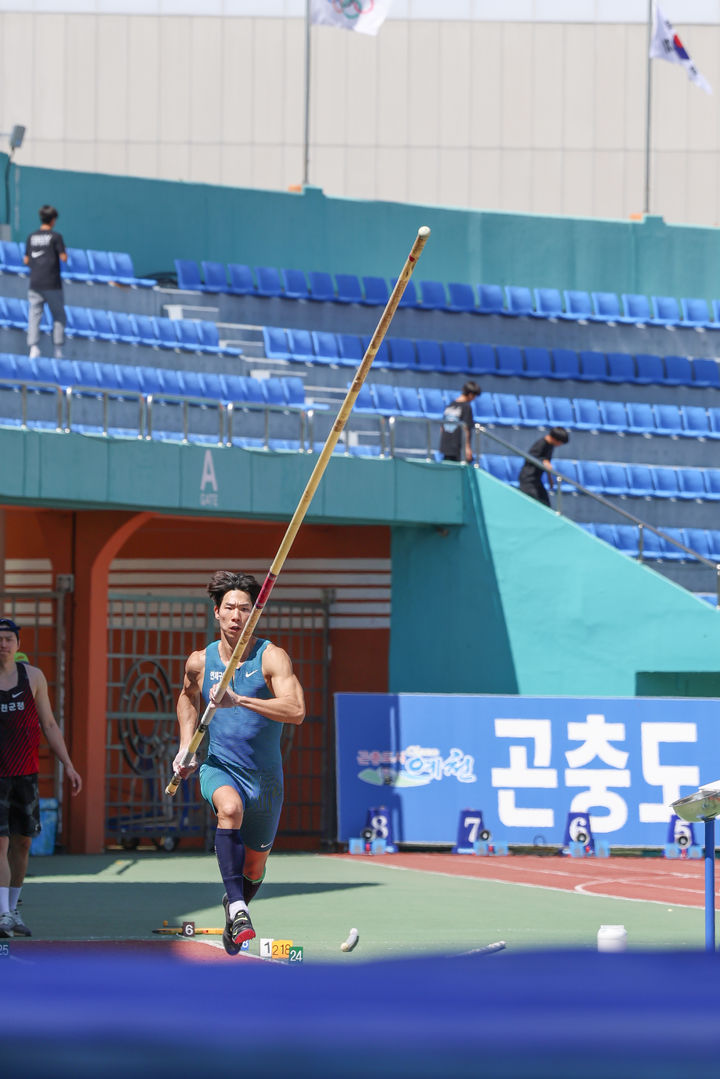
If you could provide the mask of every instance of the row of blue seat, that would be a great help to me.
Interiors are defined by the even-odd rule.
[[[669,467],[559,458],[553,461],[556,470],[568,479],[575,481],[593,493],[625,497],[652,498],[693,501],[720,501],[720,469],[712,468]],[[481,454],[480,465],[496,478],[517,487],[519,472],[525,460],[521,457],[494,454]],[[566,488],[571,491],[578,490],[569,483]]]
[[[602,353],[595,351],[497,345],[389,337],[384,340],[374,361],[374,366],[395,369],[467,374],[598,382],[669,385],[688,385],[700,388],[720,388],[720,366],[715,359],[670,355],[663,357],[653,354]],[[267,359],[323,363],[338,366],[356,366],[367,348],[370,336],[265,326],[262,332]]]
[[[608,401],[585,398],[551,397],[483,392],[471,405],[476,422],[504,427],[529,428],[563,426],[572,430],[692,438],[720,439],[720,408],[684,405]],[[357,412],[439,420],[447,404],[457,396],[455,391],[426,387],[404,387],[372,382],[364,384],[359,393],[355,407]]]
[[[66,248],[67,261],[61,264],[61,276],[67,280],[94,283],[115,283],[138,287],[154,287],[157,283],[156,279],[136,277],[131,256],[125,252],[111,252],[73,248]],[[16,241],[0,241],[0,273],[29,274],[29,267],[24,264],[25,246]]]
[[[416,285],[411,277],[400,301],[400,306],[414,309],[591,321],[720,328],[720,300],[712,300],[712,311],[704,298],[647,297],[641,294],[549,288],[458,283],[422,280]],[[301,270],[229,263],[175,259],[178,287],[193,291],[298,299],[321,302],[353,303],[376,306],[386,304],[395,282],[380,276]]]
[[[66,335],[95,340],[139,344],[149,347],[233,356],[243,355],[241,348],[221,344],[216,323],[205,320],[173,319],[109,311],[94,308],[65,305]],[[20,298],[0,297],[0,326],[26,330],[28,321],[28,301]],[[46,332],[52,331],[52,320],[47,304],[42,312],[41,329]]]
[[[720,563],[720,531],[694,528],[680,528],[668,527],[661,529],[667,536],[712,562]],[[604,541],[630,557],[637,557],[639,552],[639,529],[635,525],[583,523],[581,527],[595,537]],[[660,536],[645,528],[642,539],[644,559],[649,560],[682,562],[694,560],[690,556]]]
[[[305,390],[301,379],[296,376],[284,376],[259,379],[247,376],[178,370],[146,366],[126,365],[87,361],[59,360],[43,357],[31,359],[26,356],[0,353],[0,388],[41,383],[46,388],[74,389],[78,396],[100,390],[108,393],[138,395],[169,396],[181,398],[198,398],[225,404],[252,403],[283,408],[306,409]],[[315,409],[324,406],[312,405]]]

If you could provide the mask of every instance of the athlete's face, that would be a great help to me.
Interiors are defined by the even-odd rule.
[[[0,659],[5,659],[9,656],[14,656],[18,646],[18,640],[15,634],[10,631],[2,630],[0,633]]]
[[[225,594],[220,606],[215,608],[215,613],[221,630],[227,638],[237,638],[247,622],[252,611],[253,603],[248,593],[240,590],[234,590]]]

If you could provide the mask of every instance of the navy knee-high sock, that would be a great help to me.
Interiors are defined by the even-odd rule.
[[[244,876],[243,884],[245,901],[248,905],[255,896],[261,885],[264,879],[265,871],[263,873],[260,879],[255,881],[251,880],[246,876]]]
[[[243,871],[245,859],[245,847],[240,837],[240,829],[216,828],[215,847],[218,864],[228,898],[229,903],[240,900],[245,901],[243,882]]]

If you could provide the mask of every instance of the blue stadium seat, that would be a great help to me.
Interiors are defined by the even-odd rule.
[[[680,407],[683,424],[683,429],[682,434],[687,437],[696,438],[707,438],[710,434],[709,421],[707,411],[704,406],[698,406],[684,405]]]
[[[553,288],[543,288],[534,289],[534,301],[535,313],[537,317],[556,318],[561,317],[563,313],[563,303],[561,294],[559,289]]]
[[[261,381],[261,383],[266,402],[270,405],[281,408],[285,406],[288,402],[285,390],[284,379],[275,377],[269,377]]]
[[[531,316],[535,315],[535,309],[531,289],[524,286],[506,286],[505,290],[507,314],[518,316]]]
[[[708,407],[708,413],[710,436],[715,439],[720,438],[720,407]]]
[[[549,351],[545,348],[535,347],[526,347],[524,351],[524,374],[528,377],[550,378],[552,375],[551,360]]]
[[[391,338],[387,340],[389,352],[390,364],[393,369],[414,369],[417,363],[415,342],[406,338]]]
[[[166,317],[158,316],[154,320],[157,328],[159,345],[163,348],[173,350],[178,349],[178,339],[173,320]]]
[[[640,353],[635,355],[636,369],[635,382],[639,384],[662,384],[665,379],[665,372],[663,362],[660,356],[652,354],[644,354]]]
[[[665,377],[664,381],[666,385],[691,385],[693,380],[692,371],[692,367],[689,358],[683,356],[669,355],[664,357],[665,367]]]
[[[495,404],[492,393],[484,392],[472,401],[471,405],[474,421],[478,423],[494,423],[496,416]],[[455,395],[448,391],[443,391],[446,399],[446,403],[452,399]]]
[[[516,395],[512,394],[502,394],[494,393],[489,395],[491,399],[495,418],[494,421],[497,425],[518,427],[522,425],[522,416],[520,410],[519,401]]]
[[[679,304],[674,297],[662,296],[651,296],[651,307],[652,313],[651,324],[656,325],[678,325],[682,318]]]
[[[580,290],[565,290],[563,294],[565,311],[559,316],[567,320],[587,320],[592,316],[593,312],[591,299],[588,292]]]
[[[287,338],[287,331],[281,328],[265,326],[263,330],[264,351],[267,359],[275,359],[286,360],[290,358],[290,353]]]
[[[647,403],[627,402],[626,406],[626,410],[628,418],[627,432],[633,434],[637,434],[649,436],[657,433],[656,419],[651,405]]]
[[[344,273],[335,275],[336,300],[342,303],[362,303],[363,299],[362,287],[359,278],[353,274]]]
[[[625,496],[629,493],[630,485],[625,464],[605,462],[600,465],[604,493],[611,495]]]
[[[519,395],[518,398],[520,413],[524,426],[535,427],[545,427],[548,423],[547,409],[545,400],[542,396],[532,395]]]
[[[720,500],[720,468],[704,468],[705,478],[706,496],[708,500],[716,501]]]
[[[203,345],[203,351],[221,355],[234,357],[241,356],[243,352],[242,348],[236,344],[221,344],[219,337],[219,331],[216,323],[208,320],[198,320],[198,325]]]
[[[87,254],[89,267],[94,281],[105,283],[114,281],[115,277],[112,262],[109,251],[94,250],[88,249]]]
[[[575,420],[574,426],[580,430],[586,430],[597,431],[601,429],[602,423],[599,406],[597,401],[591,399],[581,398],[573,398],[573,405]]]
[[[416,348],[417,364],[418,368],[428,371],[443,371],[443,356],[441,346],[437,341],[420,339],[416,341]]]
[[[506,483],[511,483],[510,462],[510,457],[499,454],[488,454],[483,456],[486,470],[495,478]]]
[[[5,303],[6,313],[10,325],[15,328],[27,329],[29,306],[26,299],[10,297],[5,297]]]
[[[25,275],[29,273],[29,267],[24,264],[25,246],[15,241],[0,241],[0,250],[2,253],[2,264],[3,272]]]
[[[66,331],[69,336],[75,336],[92,339],[95,338],[95,332],[91,322],[89,308],[73,305],[65,305],[66,327]]]
[[[497,373],[497,358],[493,346],[481,343],[471,342],[468,346],[468,353],[470,365],[470,372],[474,375],[493,374]]]
[[[404,290],[398,304],[399,308],[417,308],[418,302],[417,292],[414,280],[411,277],[407,282]],[[396,282],[393,282],[392,287],[395,287]]]
[[[709,306],[704,298],[682,298],[680,302],[681,304],[682,324],[688,326],[706,328],[716,328],[716,324],[712,322]]]
[[[602,400],[598,402],[602,425],[602,430],[609,431],[624,432],[627,428],[628,422],[626,408],[624,402]]]
[[[361,386],[352,410],[359,413],[375,413],[375,406],[370,392],[369,383],[365,382]],[[351,384],[348,387],[349,390]]]
[[[599,463],[587,460],[578,460],[577,467],[578,482],[585,488],[593,493],[602,493],[604,489],[604,480],[601,468]]]
[[[596,538],[616,548],[620,547],[619,546],[614,524],[606,524],[582,523],[581,527]]]
[[[391,366],[391,360],[389,348],[389,339],[385,338],[381,343],[373,360],[373,366],[376,368],[386,368]],[[372,337],[368,334],[364,334],[361,339],[363,350],[363,356],[369,347]]]
[[[418,395],[423,414],[429,418],[438,419],[442,417],[444,409],[451,395],[435,387],[420,386],[418,389]]]
[[[678,406],[671,404],[656,403],[653,407],[655,413],[657,433],[662,435],[679,436],[683,433],[682,415]]]
[[[201,265],[204,282],[204,290],[206,293],[217,294],[227,293],[228,289],[227,272],[224,262],[202,260]]]
[[[556,426],[574,427],[575,422],[575,416],[573,406],[571,400],[565,397],[547,397],[546,398],[546,405],[549,424]]]
[[[13,380],[17,378],[17,368],[16,357],[11,354],[5,353],[0,353],[0,379],[8,379]]]
[[[310,331],[296,328],[288,328],[287,331],[288,348],[290,359],[303,362],[309,362],[313,361],[315,357],[312,339]]]
[[[395,394],[397,399],[399,410],[403,415],[415,418],[424,418],[425,414],[419,399],[418,391],[415,387],[395,386]]]
[[[639,537],[637,527],[633,525],[611,525],[615,535],[615,545],[617,550],[629,557],[637,558],[638,550],[638,541]],[[595,527],[599,530],[602,526],[598,525]]]
[[[174,263],[177,275],[177,283],[179,288],[184,290],[199,291],[204,291],[199,267],[196,261],[188,259],[178,259],[174,259]]]
[[[593,303],[594,312],[589,321],[626,323],[635,321],[623,316],[620,305],[619,299],[615,293],[600,291],[593,291],[591,295]]]
[[[337,336],[339,358],[348,366],[358,364],[362,359],[364,355],[364,350],[361,338],[355,335],[340,332]]]
[[[652,318],[652,314],[649,301],[646,295],[623,293],[621,297],[625,319],[637,323],[648,323]]]
[[[110,257],[115,277],[113,278],[116,282],[133,286],[144,287],[153,287],[157,285],[157,280],[152,278],[138,277],[135,273],[134,266],[130,254],[126,252],[110,252]]]
[[[492,284],[488,285],[484,284],[477,285],[478,297],[478,312],[482,314],[506,314],[503,290],[501,286]]]
[[[442,344],[442,353],[443,369],[448,372],[463,374],[468,373],[470,369],[470,360],[467,346],[464,342],[450,341],[444,341]]]
[[[97,339],[108,341],[117,340],[117,333],[110,312],[101,309],[89,308],[88,311],[91,325],[95,333]]]
[[[463,283],[451,282],[447,286],[449,298],[446,307],[448,311],[459,312],[472,312],[476,311],[475,296],[471,285]]]
[[[447,299],[445,286],[443,282],[423,280],[419,283],[420,297],[416,305],[419,309],[432,310],[445,310],[447,303]]]
[[[643,547],[643,559],[649,561],[658,561],[665,560],[666,545],[663,539],[650,529],[643,529],[642,541]]]
[[[629,383],[635,381],[635,365],[633,357],[626,353],[620,353],[612,352],[607,354],[607,381],[615,383]]]
[[[381,277],[371,275],[362,277],[364,296],[362,302],[364,305],[375,306],[385,306],[389,298],[389,293],[386,281]]]
[[[552,350],[553,371],[552,376],[557,379],[580,379],[580,362],[578,354],[573,350],[562,348]]]
[[[556,470],[566,479],[580,483],[578,464],[576,460],[563,458],[555,463]],[[578,493],[576,487],[571,483],[567,483],[562,486],[564,491],[572,493]]]
[[[705,358],[695,358],[691,362],[693,381],[693,385],[705,388],[712,388],[716,389],[720,388],[720,366],[717,360]]]
[[[500,375],[515,376],[524,376],[523,358],[522,351],[519,347],[512,345],[499,345],[495,347],[496,361],[496,373]]]
[[[393,387],[387,384],[381,383],[374,383],[370,385],[371,396],[373,397],[376,412],[382,415],[394,415],[398,413],[399,408]]]
[[[654,494],[654,488],[652,476],[652,470],[647,466],[643,465],[627,464],[628,494],[635,497],[651,498]]]
[[[11,319],[7,308],[5,296],[0,296],[0,326],[4,326],[6,327],[11,325]]]
[[[579,378],[583,381],[607,381],[607,363],[606,356],[602,353],[590,350],[584,350],[579,352],[580,366],[580,371]]]
[[[677,469],[660,466],[656,466],[653,470],[653,480],[655,493],[655,497],[662,498],[676,499],[679,493]]]
[[[686,532],[684,528],[670,527],[666,527],[664,531],[669,539],[661,538],[663,559],[669,561],[686,561],[690,559],[690,556],[667,540],[674,540],[686,547],[688,546]]]
[[[335,287],[332,275],[326,271],[312,271],[308,273],[309,283],[309,298],[314,301],[321,302],[334,302],[336,298],[335,293]]]
[[[315,357],[320,361],[335,364],[339,362],[338,343],[337,337],[334,333],[325,331],[311,331],[312,344]]]
[[[283,292],[282,282],[279,272],[275,267],[269,266],[255,266],[254,269],[255,278],[257,282],[257,295],[265,297],[277,297],[282,296]]]
[[[136,314],[133,316],[139,342],[145,346],[154,348],[159,347],[157,329],[154,318],[150,316]]]
[[[704,471],[700,468],[677,468],[678,480],[678,497],[685,500],[691,500],[704,501],[706,495]]]
[[[237,295],[245,295],[254,294],[256,291],[255,283],[249,266],[244,264],[229,263],[227,269],[228,270],[229,282],[228,290],[230,294]]]
[[[67,261],[61,267],[61,275],[64,279],[85,282],[92,280],[92,274],[90,268],[86,251],[82,249],[74,248],[66,248]]]
[[[173,321],[177,342],[180,348],[185,351],[200,352],[204,350],[204,343],[201,335],[200,324],[198,320],[184,319],[178,319]]]
[[[294,299],[308,299],[309,295],[308,284],[303,270],[281,268],[280,273],[285,298]]]
[[[687,546],[698,554],[710,560],[714,560],[713,549],[707,529],[689,527],[685,529],[685,533],[687,541]]]

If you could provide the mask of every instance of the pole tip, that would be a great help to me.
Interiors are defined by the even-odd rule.
[[[418,237],[425,238],[429,236],[431,231],[428,226],[421,226],[418,231]]]

